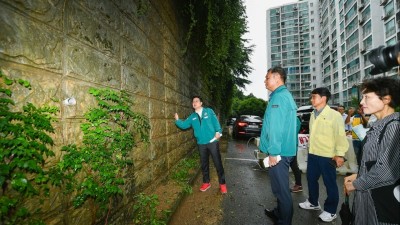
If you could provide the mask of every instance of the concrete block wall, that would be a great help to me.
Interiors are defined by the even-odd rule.
[[[0,0],[0,68],[7,76],[28,80],[32,85],[32,90],[17,89],[13,94],[18,107],[29,101],[39,106],[46,104],[55,105],[61,109],[55,124],[56,132],[54,136],[56,157],[50,160],[49,167],[61,157],[59,149],[64,145],[81,142],[82,134],[79,127],[85,112],[97,103],[88,92],[90,87],[126,90],[132,95],[135,106],[134,111],[142,113],[150,118],[151,126],[151,145],[140,144],[133,150],[134,166],[128,170],[127,183],[123,190],[131,197],[122,200],[116,207],[115,224],[125,224],[124,220],[131,220],[132,206],[131,202],[134,193],[144,189],[153,187],[165,177],[176,162],[195,149],[196,145],[191,130],[182,132],[174,126],[173,113],[178,112],[182,118],[191,112],[190,95],[202,93],[199,75],[191,66],[196,64],[182,55],[185,33],[180,25],[180,15],[175,8],[173,0],[64,0],[48,1]],[[59,190],[53,190],[49,200],[45,204],[46,224],[90,224],[90,208],[75,210],[70,207],[70,199],[62,195]],[[78,104],[67,107],[60,102],[68,97],[74,97]],[[30,203],[33,209],[36,203]]]

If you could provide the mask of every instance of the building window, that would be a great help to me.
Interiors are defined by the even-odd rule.
[[[392,38],[386,42],[387,47],[388,46],[391,45],[395,45],[396,43],[396,37],[394,37]]]
[[[392,16],[394,13],[394,3],[392,0],[391,2],[387,4],[384,8],[385,16]]]
[[[385,24],[386,36],[386,38],[390,37],[391,35],[395,34],[395,20],[393,17],[393,19],[389,21],[389,22]]]

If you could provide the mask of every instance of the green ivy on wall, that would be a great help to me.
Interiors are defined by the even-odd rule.
[[[115,198],[124,194],[120,188],[125,182],[124,176],[126,171],[127,166],[134,164],[130,157],[130,153],[136,145],[137,141],[149,142],[149,138],[150,124],[148,118],[141,114],[132,111],[133,106],[129,96],[125,91],[118,92],[108,89],[97,89],[91,88],[90,92],[96,99],[99,107],[90,109],[85,115],[86,122],[81,124],[81,128],[83,132],[83,143],[81,146],[73,145],[65,146],[62,150],[66,152],[62,160],[59,164],[59,168],[70,178],[66,186],[75,196],[73,201],[75,207],[80,207],[88,200],[92,209],[92,222],[95,223],[97,218],[105,218],[107,219]],[[74,177],[81,177],[84,179],[71,179]]]
[[[55,184],[50,173],[43,168],[46,158],[54,156],[54,152],[48,148],[54,144],[52,139],[47,133],[54,133],[54,129],[51,123],[55,114],[59,110],[55,107],[43,107],[39,108],[29,102],[20,109],[15,109],[14,102],[11,98],[13,93],[11,88],[18,84],[26,88],[30,88],[30,82],[23,80],[16,80],[10,79],[0,71],[0,112],[0,186],[2,187],[0,198],[0,218],[1,224],[43,224],[42,220],[28,219],[34,212],[30,212],[24,205],[27,200],[31,200],[35,197],[43,198],[49,195],[49,184]],[[35,209],[40,212],[40,205]]]
[[[149,143],[150,122],[148,118],[142,114],[133,112],[133,106],[130,95],[124,91],[115,91],[108,89],[90,89],[90,94],[94,96],[99,106],[91,109],[84,115],[86,121],[80,125],[83,132],[83,143],[73,144],[61,147],[65,153],[60,161],[53,167],[45,169],[44,165],[46,160],[55,155],[49,147],[53,146],[54,142],[48,134],[55,132],[52,123],[56,120],[52,117],[58,112],[58,107],[37,107],[30,103],[23,106],[21,110],[16,109],[12,96],[12,87],[19,84],[26,88],[31,88],[29,82],[24,80],[14,80],[7,77],[0,71],[0,159],[0,184],[2,188],[0,198],[0,218],[1,224],[45,224],[42,220],[36,218],[42,210],[39,204],[35,210],[29,210],[24,204],[28,201],[37,201],[41,204],[50,194],[50,187],[60,187],[64,193],[73,195],[73,203],[75,207],[79,207],[88,202],[92,213],[92,224],[99,220],[105,219],[106,223],[114,200],[125,195],[121,189],[125,182],[125,178],[127,167],[133,164],[131,153],[138,142]]]

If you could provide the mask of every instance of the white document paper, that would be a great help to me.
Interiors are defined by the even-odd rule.
[[[370,128],[363,128],[365,127],[361,124],[358,125],[353,127],[352,128],[352,129],[361,141],[365,138],[366,134],[369,129]]]
[[[211,143],[217,140],[216,139],[214,136],[213,140],[212,138],[209,143]],[[222,134],[220,134],[220,137],[222,137]]]
[[[270,167],[269,162],[269,157],[267,156],[268,157],[264,158],[263,162],[265,167],[267,168]],[[279,154],[277,157],[277,162],[278,164],[281,159],[281,157]]]

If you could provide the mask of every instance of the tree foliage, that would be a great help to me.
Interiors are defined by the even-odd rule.
[[[233,99],[232,109],[230,112],[230,117],[236,117],[240,115],[256,115],[262,117],[263,117],[267,104],[267,102],[262,99],[257,98],[253,95],[251,94],[247,96],[244,95],[241,91],[236,89],[235,92]]]
[[[233,93],[235,85],[242,87],[251,82],[246,79],[251,69],[248,64],[250,61],[249,57],[252,51],[252,46],[246,46],[247,41],[241,37],[247,32],[246,12],[242,0],[227,0],[223,1],[201,0],[193,0],[176,3],[181,7],[184,18],[186,18],[188,30],[186,40],[187,45],[184,51],[194,57],[198,64],[199,69],[202,76],[202,82],[205,84],[206,90],[212,98],[214,105],[220,109],[222,116],[228,115],[232,101]]]

